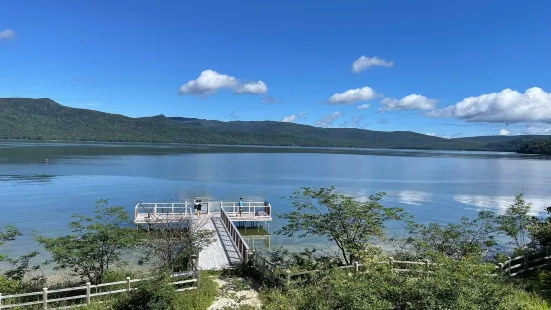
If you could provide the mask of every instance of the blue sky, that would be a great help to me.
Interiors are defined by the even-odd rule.
[[[65,105],[133,116],[165,115],[225,120],[285,120],[321,126],[367,128],[373,130],[408,130],[445,136],[536,133],[551,133],[551,49],[551,1],[420,0],[352,1],[192,1],[47,1],[3,0],[0,11],[0,97],[47,97]]]

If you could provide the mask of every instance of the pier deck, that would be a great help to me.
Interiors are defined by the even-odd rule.
[[[145,225],[150,226],[174,223],[185,221],[199,225],[203,229],[215,231],[215,242],[203,249],[199,255],[199,269],[206,270],[220,270],[234,267],[249,260],[250,250],[245,238],[239,232],[234,222],[244,223],[249,222],[253,223],[258,222],[268,223],[272,220],[271,213],[271,206],[264,206],[264,202],[244,202],[240,214],[238,203],[234,202],[202,202],[201,216],[197,217],[193,209],[193,203],[185,202],[181,203],[137,203],[135,210],[134,223],[138,225]]]

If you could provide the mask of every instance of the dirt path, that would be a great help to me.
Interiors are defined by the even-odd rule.
[[[258,294],[258,284],[248,279],[240,277],[231,276],[229,277],[221,277],[214,280],[218,283],[220,289],[220,293],[213,304],[209,308],[209,310],[232,309],[236,309],[242,305],[246,305],[255,309],[261,309],[261,303]]]

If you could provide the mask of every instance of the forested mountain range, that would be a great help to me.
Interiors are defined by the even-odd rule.
[[[350,128],[323,128],[299,124],[270,121],[232,121],[228,122],[191,118],[158,116],[135,118],[85,109],[72,108],[61,105],[50,99],[0,98],[0,139],[119,142],[247,145],[326,147],[341,147],[411,149],[505,151],[533,152],[544,153],[544,149],[551,152],[549,136],[488,136],[448,139],[406,131],[389,132]],[[542,140],[547,142],[533,142]]]

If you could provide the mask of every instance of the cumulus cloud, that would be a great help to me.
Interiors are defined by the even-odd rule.
[[[394,62],[385,60],[377,57],[367,57],[363,55],[356,60],[355,60],[353,64],[352,65],[352,70],[356,73],[362,72],[363,71],[371,67],[379,66],[382,67],[392,67],[395,65]]]
[[[511,135],[511,132],[509,130],[505,129],[502,129],[499,131],[499,135],[502,136],[506,136]]]
[[[534,124],[526,127],[525,134],[534,135],[551,135],[551,127],[550,125],[540,124]]]
[[[358,111],[359,110],[362,110],[370,108],[371,104],[364,104],[357,106]]]
[[[235,89],[235,92],[239,94],[262,94],[267,93],[268,89],[266,84],[265,83],[261,81],[256,81],[258,82],[249,82],[239,86]]]
[[[2,31],[0,31],[0,40],[6,40],[15,39],[16,35],[16,33],[14,30],[10,29],[6,29]]]
[[[304,117],[306,114],[306,112],[301,112],[297,114],[293,114],[285,117],[280,121],[283,122],[288,122],[293,123],[297,120]]]
[[[401,110],[430,110],[435,108],[436,100],[428,98],[424,96],[417,94],[411,94],[406,96],[399,100],[392,98],[386,98],[381,101],[381,104],[385,105],[385,107],[379,109],[380,111]]]
[[[353,89],[348,90],[342,93],[336,93],[331,96],[328,100],[329,103],[334,104],[352,104],[361,101],[367,101],[375,98],[379,95],[371,88],[365,85],[365,87]]]
[[[340,111],[336,111],[324,117],[316,122],[316,125],[322,127],[331,127],[333,124],[337,119],[342,118],[342,114]]]
[[[431,111],[427,115],[435,117],[453,117],[462,119],[468,122],[479,122],[502,123],[509,124],[523,122],[551,122],[551,94],[538,87],[533,87],[522,93],[515,90],[506,89],[498,93],[483,94],[477,97],[472,97],[466,98],[452,106],[442,109]]]
[[[179,92],[181,94],[186,94],[200,96],[206,96],[214,94],[220,89],[224,89],[225,88],[230,89],[237,94],[265,94],[268,90],[267,85],[262,81],[242,82],[235,77],[219,73],[212,70],[204,70],[197,79],[189,81],[180,87]]]

